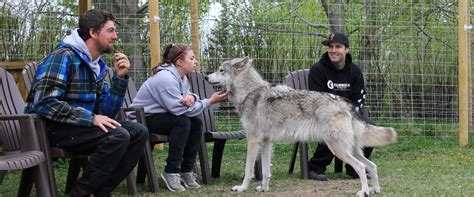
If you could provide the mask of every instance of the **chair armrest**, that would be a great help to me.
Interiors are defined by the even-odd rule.
[[[120,111],[126,112],[133,111],[137,112],[140,111],[144,111],[144,108],[142,107],[124,107],[120,108]]]
[[[245,139],[247,135],[247,133],[245,130],[241,130],[239,131],[225,131],[221,132],[217,131],[207,131],[204,133],[206,142],[215,141],[213,140],[220,139],[226,139],[224,140],[231,139]]]
[[[0,115],[0,120],[27,120],[31,118],[32,119],[36,118],[37,115],[35,114],[18,114],[16,115]]]
[[[136,119],[138,123],[140,123],[144,125],[146,125],[144,112],[144,108],[142,107],[122,107],[119,111],[118,115],[118,119],[122,121],[124,121],[128,119],[126,113],[131,111],[135,112],[135,119]]]
[[[0,115],[0,121],[18,121],[20,128],[20,138],[21,148],[22,152],[26,151],[37,150],[41,150],[40,143],[40,139],[42,139],[42,135],[46,135],[44,131],[38,132],[37,129],[35,121],[38,120],[39,116],[35,114],[18,114],[16,115]]]

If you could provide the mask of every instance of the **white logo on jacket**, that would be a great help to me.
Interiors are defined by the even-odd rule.
[[[330,90],[334,90],[332,89],[339,91],[346,91],[350,90],[350,84],[348,83],[335,83],[330,80],[329,81],[328,79],[327,86]]]

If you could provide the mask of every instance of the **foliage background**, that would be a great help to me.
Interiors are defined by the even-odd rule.
[[[259,72],[268,80],[275,84],[281,83],[283,77],[292,71],[311,67],[327,49],[319,43],[333,30],[344,31],[350,38],[350,49],[355,61],[363,70],[366,80],[368,106],[371,117],[381,125],[399,126],[403,125],[404,130],[399,130],[401,136],[421,136],[443,138],[457,136],[458,107],[457,102],[458,74],[457,27],[458,8],[457,1],[437,0],[360,0],[356,1],[340,0],[294,0],[282,1],[234,0],[199,0],[201,49],[200,72],[208,73],[216,69],[221,61],[235,57],[250,56]],[[53,49],[55,45],[77,26],[79,1],[67,0],[45,1],[7,0],[0,3],[0,61],[39,61]],[[149,62],[148,2],[143,0],[93,0],[93,7],[108,10],[116,16],[120,40],[116,47],[130,56],[133,67],[132,75],[137,83],[137,88],[148,76]],[[160,0],[160,31],[162,48],[168,43],[184,43],[191,44],[191,22],[189,1],[179,0]],[[237,127],[232,107],[224,107],[218,113],[229,120],[221,127],[226,128]]]

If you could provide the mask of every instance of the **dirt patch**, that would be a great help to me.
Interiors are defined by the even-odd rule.
[[[317,197],[330,196],[354,196],[360,188],[360,181],[357,179],[336,179],[323,182],[311,180],[300,180],[298,181],[287,182],[281,183],[283,182],[275,183],[270,185],[270,191],[264,193],[254,192],[257,183],[253,182],[249,187],[249,191],[244,193],[233,192],[228,190],[222,190],[218,192],[221,197],[223,195],[228,196],[236,196],[240,197],[255,196],[283,197],[292,196],[296,197],[305,196],[313,196]]]

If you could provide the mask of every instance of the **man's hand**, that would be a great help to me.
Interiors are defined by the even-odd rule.
[[[106,127],[106,126],[110,128],[114,129],[118,126],[121,126],[121,124],[115,120],[110,118],[106,116],[100,115],[96,115],[94,116],[93,125],[95,126],[99,126],[97,127],[101,128],[106,134],[108,131]]]
[[[187,107],[190,107],[194,105],[195,101],[195,97],[191,95],[187,95],[183,97],[180,101],[180,103]]]
[[[115,70],[118,76],[122,78],[127,74],[130,67],[130,63],[126,55],[122,53],[119,52],[114,54],[114,64]]]
[[[214,104],[222,101],[226,99],[228,95],[228,92],[220,91],[219,92],[215,92],[209,99],[210,104]]]

